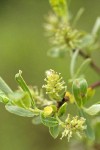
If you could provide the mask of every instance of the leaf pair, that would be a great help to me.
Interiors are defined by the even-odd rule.
[[[18,74],[16,74],[15,78],[19,85],[22,89],[23,91],[18,92],[17,90],[17,92],[13,92],[11,89],[5,82],[1,77],[0,80],[0,101],[6,104],[5,107],[8,111],[17,115],[27,117],[32,117],[38,113],[33,112],[27,109],[30,109],[31,105],[34,106],[35,106],[35,104],[29,89],[26,83],[22,77],[21,74],[22,73],[20,70]]]
[[[26,92],[20,93],[16,92],[18,93],[15,93],[9,96],[10,97],[10,101],[5,105],[6,110],[9,111],[9,112],[14,114],[17,115],[25,117],[32,117],[38,114],[30,110],[31,106],[31,99],[28,93]]]
[[[49,127],[49,131],[53,138],[57,138],[58,134],[59,135],[60,130],[59,121],[55,118],[57,117],[45,117],[43,113],[41,115],[41,121],[45,126]],[[65,115],[67,103],[65,102],[59,109],[57,115],[59,117],[61,117],[64,113]]]
[[[45,126],[49,127],[49,131],[53,138],[57,138],[57,137],[59,134],[59,124],[58,120],[54,117],[45,117],[43,116],[45,115],[41,114],[41,121]]]

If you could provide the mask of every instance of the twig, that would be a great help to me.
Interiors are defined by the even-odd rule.
[[[100,69],[95,63],[92,59],[90,65],[92,68],[93,69],[99,74],[100,74]],[[90,56],[86,54],[82,51],[80,49],[79,53],[83,58],[87,59],[88,58],[92,58]]]
[[[96,82],[89,86],[93,89],[99,87],[100,87],[100,81],[98,81]]]

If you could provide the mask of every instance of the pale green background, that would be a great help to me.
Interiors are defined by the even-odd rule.
[[[38,85],[40,88],[43,83],[44,75],[45,70],[50,69],[54,69],[59,72],[61,72],[66,82],[69,77],[69,61],[70,61],[68,57],[64,59],[54,59],[47,57],[46,53],[50,46],[47,39],[44,35],[44,31],[43,27],[44,19],[45,14],[51,9],[49,5],[48,0],[0,0],[0,74],[13,89],[17,89],[17,84],[15,83],[14,76],[20,68],[23,72],[23,75],[28,84]],[[0,104],[0,150],[59,150],[67,150],[67,139],[62,140],[57,139],[57,140],[52,139],[48,132],[47,128],[43,126],[36,126],[31,124],[31,119],[27,118],[23,118],[9,113],[4,109],[4,105]],[[85,7],[85,12],[83,16],[79,22],[78,27],[86,30],[91,31],[93,25],[96,17],[100,15],[100,0],[72,0],[70,7],[74,15],[80,7]],[[97,80],[99,80],[99,76],[95,74],[92,69],[88,69],[86,73],[86,77],[88,80],[89,84]],[[100,49],[97,53],[93,54],[93,57],[100,67]],[[99,100],[99,88],[95,97],[93,101]]]

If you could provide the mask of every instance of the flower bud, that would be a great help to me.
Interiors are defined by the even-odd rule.
[[[45,117],[50,116],[52,114],[53,110],[52,106],[46,106],[44,109],[43,113]]]
[[[72,86],[73,94],[75,98],[76,102],[79,106],[81,106],[86,102],[87,98],[87,87],[88,89],[87,81],[85,79],[81,78],[77,79],[75,79]]]

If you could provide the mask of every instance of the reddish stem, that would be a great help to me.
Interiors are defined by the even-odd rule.
[[[94,61],[92,60],[90,64],[90,65],[92,68],[93,69],[99,74],[100,74],[100,68],[96,65]],[[79,53],[84,59],[91,58],[90,56],[86,54],[82,51],[80,49]]]
[[[99,87],[100,87],[100,81],[98,81],[96,82],[89,86],[93,89]]]

